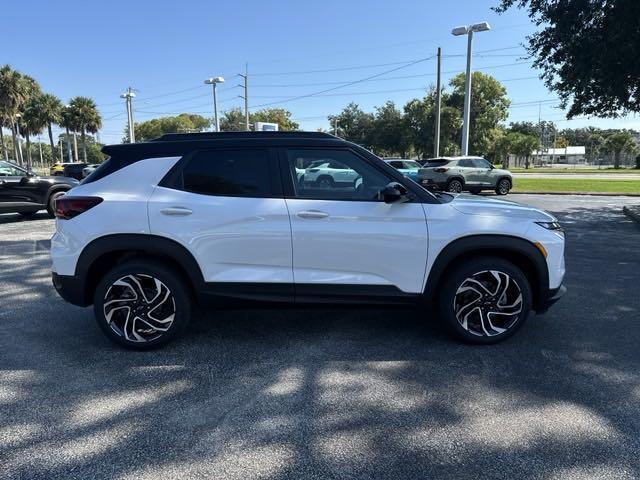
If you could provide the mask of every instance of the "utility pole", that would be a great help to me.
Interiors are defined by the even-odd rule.
[[[248,97],[248,63],[245,66],[245,74],[239,74],[244,80],[244,96],[239,97],[244,99],[245,126],[245,130],[248,131],[250,130],[249,125]]]
[[[438,47],[437,52],[437,61],[436,84],[435,128],[434,147],[434,157],[439,157],[440,143],[440,127],[441,105],[441,49],[442,48]]]
[[[61,139],[59,139],[60,157],[61,164],[64,160],[63,157],[63,143]]]
[[[133,117],[132,108],[132,99],[136,96],[133,92],[131,87],[128,87],[128,89],[125,93],[120,96],[121,98],[125,99],[127,111],[128,124],[129,136],[129,143],[135,143],[135,137]]]
[[[334,118],[334,136],[338,136],[338,131],[337,118]]]

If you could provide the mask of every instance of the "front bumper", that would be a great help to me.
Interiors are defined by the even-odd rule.
[[[89,306],[91,302],[86,300],[85,289],[85,284],[79,277],[73,276],[60,275],[52,271],[52,283],[57,292],[63,299],[72,304],[83,307]]]
[[[539,299],[538,304],[535,309],[536,313],[540,314],[544,313],[563,296],[567,291],[567,287],[561,284],[558,288],[548,290],[546,295],[545,295]]]

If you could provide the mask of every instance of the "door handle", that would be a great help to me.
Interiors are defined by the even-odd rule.
[[[329,214],[325,212],[316,210],[309,210],[307,211],[301,211],[297,213],[297,216],[301,218],[310,219],[321,219],[329,217]]]
[[[192,210],[189,209],[184,207],[168,207],[170,208],[161,209],[160,212],[161,213],[168,216],[186,216],[192,214]]]

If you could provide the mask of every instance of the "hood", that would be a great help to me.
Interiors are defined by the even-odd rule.
[[[531,207],[519,204],[515,202],[506,200],[501,200],[474,195],[461,194],[455,196],[450,205],[461,213],[470,215],[495,216],[523,218],[527,218],[536,221],[556,221],[555,217],[544,211]]]

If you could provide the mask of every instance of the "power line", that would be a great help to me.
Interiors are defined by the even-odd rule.
[[[255,106],[251,108],[258,108],[275,104],[280,104],[330,92],[342,88],[366,81],[374,79],[395,71],[420,63],[433,59],[435,55],[416,60],[404,65],[388,70],[357,80],[340,85],[327,89],[303,95],[296,96],[276,102],[271,102]]]

